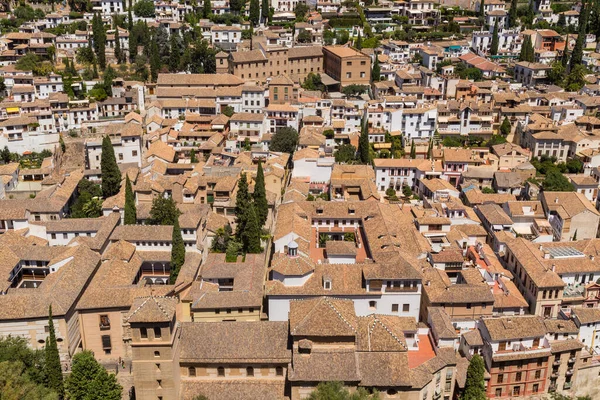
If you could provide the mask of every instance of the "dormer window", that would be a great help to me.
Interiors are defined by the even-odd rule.
[[[326,290],[331,290],[332,287],[332,283],[330,278],[325,278],[323,282],[323,288]]]
[[[317,214],[323,214],[323,209],[320,208],[316,210]]]
[[[294,241],[293,241],[289,243],[287,247],[287,253],[289,257],[296,257],[298,254],[298,244]]]

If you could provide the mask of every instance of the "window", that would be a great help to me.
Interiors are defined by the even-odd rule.
[[[517,386],[513,387],[513,396],[519,396],[520,394],[520,386]]]
[[[540,379],[541,375],[541,370],[536,370],[535,373],[535,379]]]
[[[162,334],[161,336],[161,328],[159,327],[154,327],[154,337],[157,339],[161,338]]]
[[[219,367],[218,366],[217,371],[218,376],[223,377],[225,376],[225,371],[224,367]]]
[[[248,367],[247,366],[246,371],[247,376],[252,377],[254,376],[254,368],[252,367]]]
[[[328,279],[324,281],[324,285],[323,285],[325,290],[331,290],[331,280]]]
[[[67,233],[63,233],[63,239],[68,239],[68,234]]]
[[[392,304],[392,312],[398,312],[399,308],[399,305],[397,304]]]
[[[140,335],[142,339],[146,339],[148,338],[147,329],[148,328],[143,327],[141,328],[140,329]]]
[[[162,388],[162,380],[157,380],[157,382],[158,388]]]
[[[99,326],[100,324],[100,329],[110,329],[110,320],[108,316],[109,315],[100,315],[100,321]]]
[[[283,376],[283,367],[278,366],[277,368],[276,366],[276,376]]]
[[[120,153],[118,155],[119,160],[122,161],[123,159],[123,155],[124,154]]]
[[[503,383],[503,376],[504,378],[503,374],[499,374],[497,377],[497,383]]]
[[[539,390],[539,383],[538,385],[537,383],[533,385],[532,391],[535,393],[537,393]]]
[[[502,395],[502,389],[500,388],[496,388],[495,392],[495,396],[497,397],[501,397]]]
[[[408,304],[403,304],[403,312],[409,312],[410,310],[410,305]]]
[[[189,367],[188,370],[188,376],[191,377],[196,377],[196,368],[194,367]]]
[[[51,234],[51,239],[56,239],[56,234],[54,233]]]
[[[517,372],[515,377],[515,381],[521,381],[522,379],[522,372]]]
[[[132,156],[134,157],[138,155],[138,154],[137,150],[133,150],[132,152]]]
[[[159,351],[155,351],[154,353],[154,357],[160,357],[160,352]]]
[[[473,308],[472,307],[472,304],[471,303],[467,303],[467,304],[466,308],[469,309]]]
[[[101,339],[102,341],[102,345],[104,350],[110,349],[112,348],[111,343],[111,339],[110,335],[102,335]]]
[[[372,309],[376,309],[377,303],[376,301],[369,301],[369,308]]]

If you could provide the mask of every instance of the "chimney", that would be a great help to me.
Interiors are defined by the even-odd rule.
[[[427,280],[426,285],[427,286],[429,287],[431,282],[430,280]]]
[[[551,270],[553,271],[551,272],[555,272],[556,268],[555,264],[552,264]]]
[[[591,261],[594,261],[595,257],[594,255],[590,255],[589,257]]]
[[[558,197],[556,197],[554,201],[554,202],[556,205],[559,201]]]

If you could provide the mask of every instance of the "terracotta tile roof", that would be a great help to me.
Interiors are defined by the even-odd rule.
[[[181,348],[180,361],[184,363],[198,362],[211,363],[231,362],[240,363],[289,363],[291,355],[288,343],[288,322],[237,322],[194,322],[181,324],[180,344]]]
[[[294,300],[290,301],[289,321],[290,321],[290,335],[295,336],[318,337],[335,337],[339,336],[346,337],[350,336],[354,337],[357,333],[358,325],[358,320],[355,313],[353,300],[343,299],[336,299],[325,297],[318,297],[320,298],[305,300]]]
[[[573,317],[582,325],[590,323],[600,322],[600,309],[596,308],[586,308],[574,307],[571,311]]]
[[[175,315],[176,306],[178,302],[176,298],[172,297],[162,297],[151,296],[147,297],[140,297],[135,299],[131,307],[127,320],[130,323],[146,323],[171,322]]]
[[[528,338],[542,337],[547,333],[542,318],[538,316],[512,316],[510,317],[488,318],[482,318],[481,322],[489,334],[491,341],[518,340]]]
[[[280,400],[289,399],[285,394],[285,390],[286,384],[284,379],[279,380],[269,379],[239,380],[241,379],[223,380],[200,380],[182,379],[181,384],[182,400],[195,400],[200,392],[210,400]]]

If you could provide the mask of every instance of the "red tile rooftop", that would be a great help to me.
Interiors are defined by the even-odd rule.
[[[417,335],[419,338],[419,351],[408,351],[408,368],[415,368],[435,357],[436,355],[429,337],[428,335]]]

